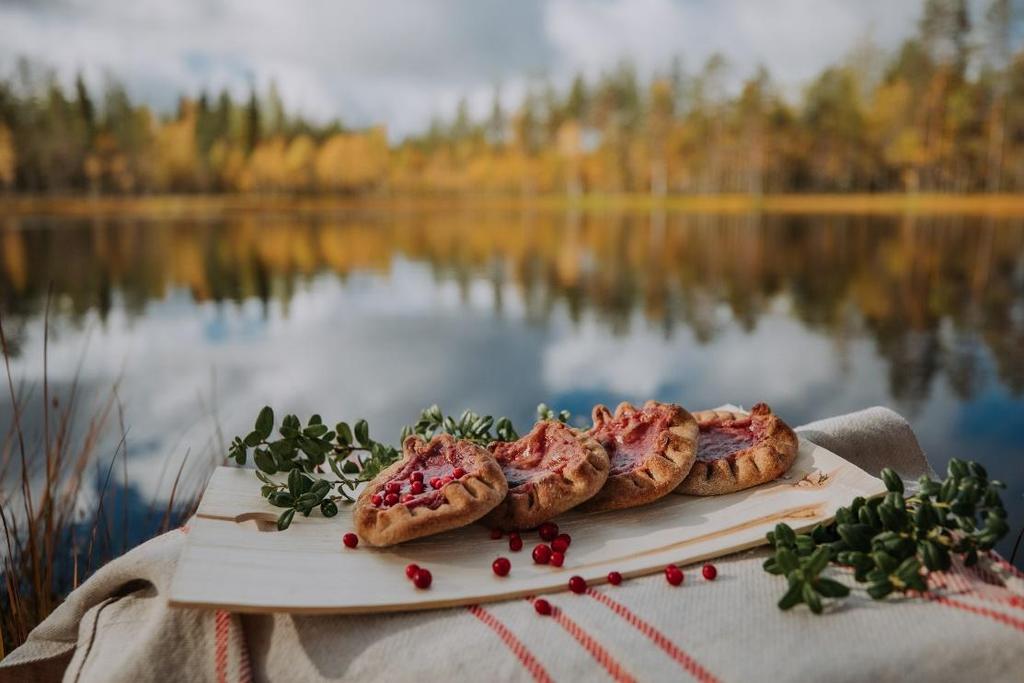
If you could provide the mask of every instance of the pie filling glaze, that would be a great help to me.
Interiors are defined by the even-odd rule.
[[[720,459],[733,457],[738,453],[756,445],[763,437],[763,426],[749,417],[735,420],[715,420],[699,424],[700,434],[697,453],[697,462],[712,462]]]
[[[475,469],[474,446],[464,441],[437,441],[430,443],[417,442],[413,447],[413,453],[404,466],[389,480],[380,484],[373,493],[380,494],[382,500],[378,507],[390,507],[395,504],[403,504],[410,508],[424,506],[430,509],[436,509],[445,502],[443,491],[444,485],[473,473]],[[398,503],[387,504],[388,493],[396,493]],[[421,483],[422,491],[417,494],[414,489],[416,483]],[[456,469],[460,469],[460,475],[456,476]]]
[[[561,472],[566,465],[575,458],[582,456],[584,450],[570,428],[561,423],[545,421],[540,423],[527,435],[514,442],[502,442],[495,445],[492,452],[505,474],[509,488],[525,487],[548,472]]]
[[[669,406],[660,404],[624,414],[601,423],[592,429],[591,434],[608,452],[611,464],[609,474],[611,476],[631,471],[653,450],[658,447],[661,434],[671,427],[674,412]]]

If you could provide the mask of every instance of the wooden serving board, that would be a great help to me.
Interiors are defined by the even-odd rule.
[[[524,548],[518,553],[509,551],[507,539],[491,540],[487,528],[475,525],[381,550],[361,544],[355,551],[342,547],[341,536],[351,528],[349,507],[343,507],[335,518],[297,516],[289,529],[278,533],[275,522],[278,512],[259,495],[259,483],[250,469],[220,467],[213,475],[190,528],[170,591],[170,605],[225,609],[238,612],[363,613],[425,609],[493,601],[566,589],[568,578],[576,573],[592,584],[602,583],[612,569],[628,577],[660,572],[668,563],[689,564],[765,544],[765,534],[781,520],[800,530],[831,519],[837,509],[859,495],[868,497],[885,491],[882,482],[825,449],[801,439],[798,459],[784,479],[730,495],[700,498],[673,494],[652,504],[635,509],[586,514],[572,511],[555,520],[573,539],[562,568],[533,564],[530,549],[541,540],[532,532],[523,532]],[[431,569],[434,584],[427,590],[418,590],[404,576],[404,568],[410,561]],[[513,561],[510,575],[501,579],[492,573],[490,563],[500,555]]]

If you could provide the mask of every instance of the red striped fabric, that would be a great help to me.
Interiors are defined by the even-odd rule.
[[[940,595],[933,593],[923,593],[922,597],[937,603],[972,613],[980,616],[984,616],[1024,632],[1024,620],[1016,618],[995,610],[967,603],[945,596]]]
[[[468,611],[495,632],[513,654],[538,683],[551,683],[552,679],[544,668],[523,643],[496,617],[479,605],[467,606]]]
[[[706,683],[717,682],[717,678],[703,667],[692,657],[651,624],[641,618],[625,606],[605,594],[589,588],[586,594],[607,607],[643,634],[681,666],[685,671],[698,681]]]
[[[218,683],[227,683],[228,634],[230,623],[230,615],[227,611],[219,610],[215,612],[215,669]]]
[[[620,683],[637,683],[635,679],[622,667],[616,659],[577,623],[566,615],[559,608],[552,606],[552,612],[551,617],[588,652],[595,661],[603,667],[614,680]],[[527,600],[533,602],[536,598],[528,596]]]

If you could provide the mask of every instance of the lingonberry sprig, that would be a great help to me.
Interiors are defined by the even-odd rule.
[[[437,434],[446,433],[463,440],[486,446],[496,441],[513,441],[519,438],[509,418],[503,417],[496,419],[489,415],[480,415],[468,409],[457,419],[452,416],[445,416],[436,404],[422,411],[416,423],[403,429],[401,435],[403,441],[410,435],[416,435],[428,441]]]
[[[557,412],[544,403],[540,403],[537,407],[537,417],[538,421],[549,420],[547,421],[557,420],[563,423],[568,423],[572,417],[572,415],[570,411],[564,409]]]
[[[240,465],[245,465],[251,448],[257,476],[263,484],[260,492],[273,506],[285,508],[277,520],[278,529],[285,530],[298,512],[307,517],[317,507],[325,517],[332,517],[338,513],[337,502],[352,502],[354,489],[362,482],[369,480],[399,457],[399,450],[370,438],[368,422],[361,419],[352,428],[345,422],[339,422],[333,431],[325,425],[320,415],[312,415],[304,428],[298,417],[289,414],[282,419],[278,432],[280,437],[271,441],[275,422],[273,410],[268,406],[260,411],[252,431],[243,438],[236,436],[229,447],[228,456]],[[321,478],[325,464],[335,474],[336,479]],[[276,482],[269,476],[288,472],[287,482]]]
[[[981,552],[990,551],[1009,530],[1005,510],[998,491],[1005,487],[1001,482],[989,479],[986,470],[978,463],[952,459],[949,464],[946,478],[940,482],[923,475],[918,481],[915,493],[906,497],[903,482],[894,470],[887,468],[880,473],[888,493],[868,500],[857,496],[849,506],[838,508],[833,523],[817,525],[809,534],[798,534],[786,524],[780,524],[766,536],[775,553],[763,563],[765,571],[786,576],[789,586],[778,606],[785,610],[803,602],[815,613],[822,613],[824,598],[841,598],[849,594],[848,586],[821,575],[830,563],[853,568],[855,581],[867,584],[866,593],[875,599],[882,599],[895,592],[928,591],[926,576],[931,572],[949,570],[953,554],[959,554],[967,566],[975,565]]]

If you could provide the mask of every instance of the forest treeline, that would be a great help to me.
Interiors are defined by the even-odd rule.
[[[1024,53],[1014,43],[1022,28],[1015,0],[988,0],[973,17],[967,0],[925,0],[918,30],[892,53],[881,52],[866,39],[845,59],[819,73],[792,102],[763,67],[734,89],[727,58],[716,54],[692,72],[678,59],[645,80],[628,61],[590,81],[579,74],[566,89],[534,81],[516,107],[506,107],[497,91],[489,116],[475,120],[464,101],[450,120],[435,120],[426,132],[391,145],[384,126],[352,130],[338,122],[314,124],[288,113],[274,86],[239,101],[226,92],[181,98],[176,114],[163,116],[131,100],[124,87],[114,82],[93,93],[80,77],[69,90],[53,74],[22,60],[9,80],[0,81],[0,192],[137,194],[162,192],[421,193],[567,194],[635,192],[649,194],[819,192],[1015,192],[1024,190]]]

